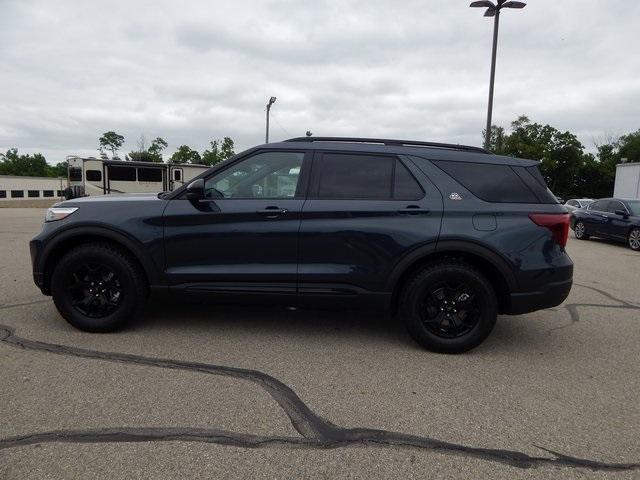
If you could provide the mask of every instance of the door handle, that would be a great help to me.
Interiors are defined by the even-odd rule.
[[[288,210],[283,208],[282,209],[276,206],[267,206],[269,207],[265,207],[265,209],[256,211],[257,214],[266,215],[268,219],[269,218],[275,218],[281,215],[288,213]]]
[[[406,215],[415,215],[426,214],[430,213],[430,209],[425,209],[421,208],[417,205],[410,205],[406,207],[407,208],[397,210],[398,215],[399,214]]]

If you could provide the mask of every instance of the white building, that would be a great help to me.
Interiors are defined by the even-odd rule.
[[[41,204],[45,206],[64,199],[63,192],[67,185],[67,178],[15,176],[0,175],[0,206],[5,205],[18,206],[22,203]]]
[[[614,197],[618,198],[635,199],[640,199],[640,163],[621,163],[616,166],[616,174],[614,190]]]

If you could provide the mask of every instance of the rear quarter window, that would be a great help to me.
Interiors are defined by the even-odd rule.
[[[538,184],[538,189],[542,190],[543,186],[531,175],[525,171],[521,173],[531,178],[523,177],[517,173],[511,166],[505,165],[451,161],[434,161],[432,162],[477,197],[487,202],[510,203],[540,203],[541,201],[528,184]],[[554,200],[545,203],[556,203],[555,198]]]

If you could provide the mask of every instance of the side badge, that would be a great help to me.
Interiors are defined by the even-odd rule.
[[[452,200],[462,200],[462,198],[458,193],[454,192],[450,194],[449,197]]]

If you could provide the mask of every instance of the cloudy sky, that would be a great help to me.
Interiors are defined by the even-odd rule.
[[[125,152],[135,149],[141,133],[149,140],[159,135],[169,142],[169,153],[183,143],[202,151],[211,139],[231,135],[239,150],[263,142],[265,102],[272,94],[278,99],[272,110],[272,141],[305,134],[306,129],[316,134],[408,138],[479,145],[486,114],[492,23],[481,10],[468,8],[469,0],[339,1],[324,0],[142,1],[0,0],[0,151],[14,146],[24,152],[42,152],[54,163],[73,153],[95,155],[99,135],[110,129],[126,136]],[[506,126],[519,114],[527,114],[533,120],[576,132],[587,147],[606,135],[619,135],[640,128],[640,44],[638,37],[640,2],[624,0],[530,0],[526,9],[504,11],[501,23],[494,122]]]

